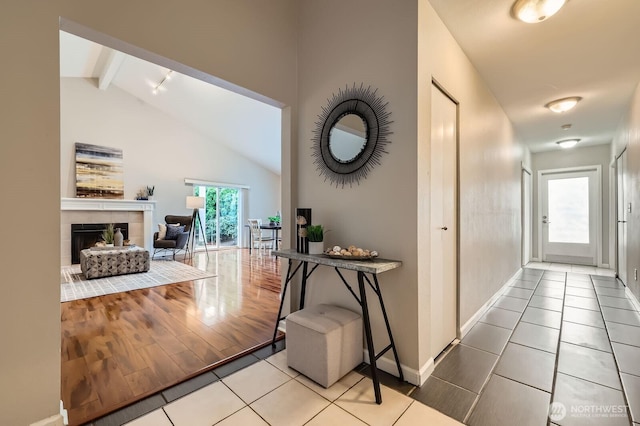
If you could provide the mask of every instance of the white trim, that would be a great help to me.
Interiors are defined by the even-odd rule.
[[[601,165],[589,165],[585,166],[556,169],[539,170],[537,178],[538,212],[537,218],[538,222],[538,258],[543,259],[543,228],[540,224],[542,213],[542,197],[541,180],[544,175],[567,173],[596,171],[597,177],[597,193],[596,218],[596,250],[595,261],[597,267],[603,267],[602,254],[603,254],[602,243],[602,206],[603,202],[602,187],[602,176]]]
[[[151,250],[153,246],[153,216],[156,206],[156,201],[141,200],[107,199],[81,198],[61,198],[61,202],[60,207],[61,211],[125,211],[134,212],[138,211],[143,213],[143,233],[144,249]]]
[[[63,426],[67,424],[65,422],[64,424],[63,416],[59,414],[55,415],[47,418],[30,424],[30,426]]]
[[[539,258],[537,257],[532,257],[530,260],[530,262],[541,262]]]
[[[488,310],[495,302],[507,289],[513,282],[516,278],[517,275],[521,273],[522,269],[523,268],[519,268],[495,294],[468,320],[465,324],[460,327],[459,334],[459,338],[461,341],[464,337],[479,320]]]
[[[210,186],[227,188],[250,189],[250,186],[241,184],[225,183],[210,181],[196,179],[186,178],[184,180],[185,185],[206,186]]]
[[[529,175],[533,176],[533,174],[532,170],[528,167],[522,162],[521,163],[521,169],[528,173]]]
[[[426,364],[419,371],[411,368],[405,365],[401,364],[401,368],[403,373],[404,379],[408,382],[414,385],[419,386],[423,384],[434,369],[434,361],[431,357]],[[376,361],[377,368],[390,374],[396,377],[398,376],[397,367],[395,361],[382,357]],[[369,353],[367,349],[363,349],[363,361],[368,364],[369,357]]]
[[[640,311],[640,302],[636,297],[628,286],[625,286],[625,292],[627,296],[630,300],[636,310],[636,311]]]

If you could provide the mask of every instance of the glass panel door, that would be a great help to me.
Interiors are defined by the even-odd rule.
[[[540,181],[542,242],[542,261],[552,262],[597,265],[596,257],[598,240],[597,235],[598,207],[598,170],[587,170],[573,172],[553,172],[547,173],[543,172]]]
[[[204,230],[204,238],[199,231],[196,243],[196,247],[203,247],[205,243],[212,247],[218,248],[222,246],[238,246],[238,216],[239,210],[238,206],[239,190],[234,188],[199,186],[194,188],[194,194],[197,196],[205,196],[205,208],[199,213],[201,218]]]

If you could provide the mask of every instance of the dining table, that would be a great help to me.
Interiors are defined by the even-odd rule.
[[[279,237],[278,236],[279,232],[281,229],[281,224],[274,224],[268,223],[270,224],[261,224],[260,227],[261,230],[271,230],[273,234],[274,242],[274,250],[278,250]],[[252,234],[253,233],[249,232],[249,248],[250,254],[253,247]],[[250,227],[247,223],[244,227]]]

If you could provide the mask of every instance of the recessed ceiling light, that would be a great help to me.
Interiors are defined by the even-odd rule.
[[[561,126],[561,129],[565,130],[569,130],[572,126],[572,124],[565,124]]]
[[[544,21],[555,14],[562,8],[566,1],[567,0],[517,0],[512,7],[512,12],[514,17],[526,23],[536,23]]]
[[[567,139],[565,140],[557,141],[556,143],[561,147],[566,149],[574,147],[581,139]]]
[[[545,105],[545,107],[556,113],[562,113],[570,110],[575,107],[582,98],[578,96],[573,96],[575,97],[570,97],[558,99],[550,102]]]

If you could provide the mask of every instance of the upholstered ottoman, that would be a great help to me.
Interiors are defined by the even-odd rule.
[[[330,305],[315,305],[293,313],[287,316],[286,323],[286,344],[288,365],[326,388],[330,386],[361,363],[363,359],[363,328],[361,315],[346,309]]]
[[[103,250],[91,249],[86,249],[81,251],[80,256],[80,263],[82,272],[87,279],[119,275],[142,272],[147,272],[150,267],[149,252],[143,248],[137,247]]]

